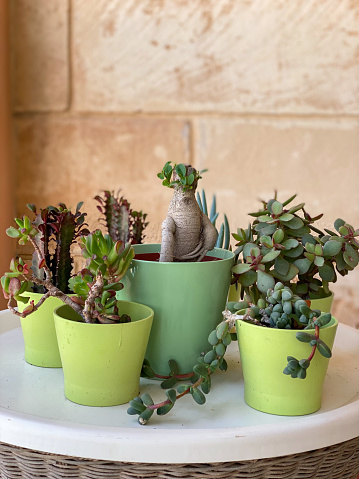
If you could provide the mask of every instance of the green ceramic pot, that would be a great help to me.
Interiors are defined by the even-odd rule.
[[[25,360],[30,364],[37,366],[58,368],[62,367],[56,335],[53,313],[56,307],[63,305],[63,302],[59,298],[50,297],[45,301],[37,311],[25,318],[21,318],[21,324],[25,347]],[[21,295],[29,298],[29,300],[33,300],[36,305],[42,296],[40,293],[26,292]],[[21,313],[27,305],[18,301],[18,308]]]
[[[91,324],[79,322],[79,315],[67,305],[61,306],[54,311],[55,324],[64,374],[65,396],[70,400],[76,403],[89,406],[112,406],[126,403],[138,395],[140,375],[154,314],[152,309],[144,305],[130,302],[118,301],[119,314],[127,314],[131,316],[132,322],[121,324]]]
[[[190,373],[200,354],[209,349],[208,338],[209,334],[222,321],[222,312],[225,308],[231,277],[231,268],[234,263],[234,254],[227,250],[215,248],[207,256],[221,258],[217,261],[172,263],[134,259],[123,281],[125,286],[121,293],[121,298],[146,304],[155,311],[155,318],[148,345],[146,356],[155,372],[161,375],[167,375],[169,371],[168,364],[169,359],[175,359],[179,365],[181,374]],[[159,253],[161,244],[140,244],[134,245],[135,255],[144,254]]]
[[[282,373],[287,364],[287,356],[292,356],[300,360],[309,356],[311,351],[311,346],[296,339],[296,330],[280,329],[261,327],[237,319],[236,326],[245,387],[245,400],[248,405],[257,410],[272,414],[287,416],[294,416],[310,414],[318,410],[321,405],[322,389],[329,361],[318,352],[316,352],[309,368],[305,379],[294,379]],[[320,330],[320,338],[332,349],[338,322],[333,316],[331,322]]]
[[[310,307],[312,308],[310,309],[317,309],[325,313],[327,313],[331,312],[331,311],[334,295],[332,292],[329,296],[324,296],[320,298],[316,298],[310,299],[311,303]]]

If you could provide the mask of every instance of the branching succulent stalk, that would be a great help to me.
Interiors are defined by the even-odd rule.
[[[35,204],[29,204],[28,207],[36,216],[32,224],[40,232],[33,238],[42,254],[51,272],[52,280],[53,284],[63,292],[68,293],[68,282],[71,276],[73,265],[73,259],[71,253],[71,245],[81,236],[89,233],[85,220],[86,213],[80,211],[83,204],[81,201],[77,206],[74,214],[65,204],[60,203],[58,207],[48,206],[38,212]],[[31,268],[35,276],[39,279],[44,279],[44,274],[43,269],[39,267],[39,257],[36,250],[33,255]],[[45,293],[44,285],[34,284],[33,287],[34,292]],[[24,227],[22,219],[15,219],[19,228]],[[12,233],[16,234],[16,228]],[[10,236],[12,231],[10,227]]]
[[[142,244],[144,237],[144,231],[148,224],[146,221],[147,215],[140,211],[138,212],[131,209],[130,204],[123,196],[119,197],[119,193],[115,194],[114,191],[104,190],[103,197],[99,196],[94,197],[99,203],[97,208],[103,216],[99,221],[106,226],[108,233],[114,241],[121,241],[125,243],[129,242],[132,244]]]
[[[48,297],[57,297],[77,312],[86,323],[106,323],[127,322],[131,319],[126,315],[119,316],[116,301],[116,292],[124,288],[120,282],[127,270],[134,255],[133,249],[129,243],[125,245],[122,241],[114,242],[109,235],[104,235],[98,230],[86,237],[81,237],[79,241],[83,256],[87,259],[87,267],[68,281],[70,290],[74,291],[78,296],[69,296],[62,291],[54,284],[51,270],[46,261],[44,250],[39,246],[42,234],[39,228],[32,223],[28,217],[24,216],[21,220],[15,219],[18,228],[11,227],[7,231],[8,235],[18,240],[19,244],[24,245],[29,241],[32,245],[37,256],[38,267],[43,274],[40,278],[30,273],[29,269],[22,259],[13,259],[10,264],[10,270],[1,279],[1,284],[5,298],[8,300],[8,307],[14,314],[24,318],[38,309]],[[36,305],[32,300],[22,313],[14,309],[13,300],[26,302],[29,300],[21,295],[31,283],[44,287],[46,291]]]
[[[235,253],[240,257],[238,264],[233,267],[232,271],[241,285],[243,293],[250,294],[252,302],[256,303],[260,297],[264,298],[268,289],[273,288],[278,281],[291,288],[294,293],[304,299],[315,298],[323,289],[325,294],[329,294],[329,283],[337,281],[337,272],[344,277],[359,264],[359,244],[358,240],[359,232],[340,218],[334,222],[335,232],[326,229],[324,234],[313,224],[323,216],[311,217],[304,208],[304,203],[291,207],[285,208],[297,196],[295,195],[281,203],[275,198],[263,203],[263,207],[259,212],[250,213],[255,219],[246,230],[240,229],[232,236],[238,241]]]
[[[142,376],[150,378],[163,378],[164,380],[161,384],[162,389],[167,389],[165,394],[167,398],[159,403],[155,404],[151,396],[145,393],[129,402],[130,406],[127,411],[129,415],[138,415],[138,421],[141,425],[145,425],[150,419],[155,411],[161,416],[168,413],[179,399],[190,394],[197,404],[202,405],[207,401],[205,395],[209,393],[211,388],[211,376],[216,370],[227,371],[227,363],[224,357],[226,350],[232,339],[230,332],[234,325],[234,320],[232,317],[220,323],[210,334],[208,339],[209,343],[212,347],[209,351],[199,357],[192,373],[181,375],[177,363],[173,360],[169,361],[170,374],[165,377],[158,376],[153,371],[148,361],[145,361],[142,371]],[[175,390],[174,387],[178,381],[187,379],[191,380],[191,384],[179,384]]]
[[[289,375],[293,378],[305,379],[307,370],[313,358],[316,350],[326,358],[331,358],[331,349],[319,338],[320,328],[331,322],[331,313],[322,314],[319,310],[312,310],[305,301],[293,293],[291,289],[280,282],[277,282],[273,289],[268,289],[266,299],[260,298],[256,304],[250,304],[251,299],[248,295],[243,301],[227,303],[227,308],[232,312],[238,315],[242,309],[246,309],[241,319],[259,326],[281,329],[293,329],[298,330],[296,337],[299,341],[308,343],[312,348],[308,358],[298,360],[291,356],[287,357],[288,364],[282,373]],[[310,334],[304,330],[314,330],[314,334]]]

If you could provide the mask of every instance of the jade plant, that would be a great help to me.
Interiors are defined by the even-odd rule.
[[[227,311],[223,313],[226,319],[219,324],[210,334],[208,338],[209,346],[208,351],[202,354],[198,359],[191,373],[185,374],[180,374],[179,368],[175,360],[169,360],[169,372],[168,376],[162,376],[155,374],[150,365],[146,359],[143,365],[142,372],[142,377],[162,379],[161,387],[166,390],[166,399],[156,404],[148,393],[144,393],[130,401],[130,406],[126,412],[130,415],[138,415],[138,423],[145,426],[155,412],[160,416],[167,414],[174,406],[176,401],[189,394],[197,404],[202,405],[207,401],[205,395],[209,393],[211,389],[211,376],[216,370],[227,371],[227,363],[224,357],[226,350],[232,339],[230,331],[234,326],[235,319]],[[179,382],[176,388],[173,387]],[[189,381],[184,384],[183,381]]]
[[[297,330],[296,339],[302,342],[309,343],[310,349],[309,356],[306,358],[297,359],[291,356],[287,357],[288,364],[283,371],[284,374],[289,375],[293,378],[305,379],[307,374],[307,370],[317,350],[322,355],[327,358],[331,358],[331,350],[320,338],[320,328],[331,322],[331,314],[327,313],[323,314],[318,310],[310,308],[305,300],[301,299],[298,295],[294,294],[291,289],[278,281],[272,289],[268,289],[266,299],[260,298],[256,304],[251,304],[251,299],[249,296],[244,301],[227,303],[227,307],[239,319],[259,326],[280,329],[293,329]],[[244,314],[240,311],[245,309]]]
[[[130,318],[126,315],[119,316],[116,304],[116,292],[123,288],[121,281],[127,270],[134,255],[133,249],[129,243],[125,245],[122,241],[114,242],[110,235],[104,235],[98,230],[84,237],[78,238],[83,257],[88,261],[86,267],[69,280],[69,288],[78,296],[71,296],[65,293],[55,285],[53,274],[47,262],[44,250],[38,240],[43,236],[39,226],[31,222],[26,215],[21,219],[14,219],[18,227],[11,227],[7,229],[7,235],[17,239],[20,245],[31,244],[37,257],[38,267],[41,273],[40,277],[32,274],[22,258],[12,260],[10,264],[10,271],[1,277],[1,284],[5,298],[8,300],[8,308],[14,314],[23,318],[38,310],[47,298],[52,297],[58,298],[78,313],[84,322],[91,323],[106,323],[127,322]],[[13,301],[20,301],[27,302],[29,298],[25,298],[21,295],[32,284],[41,286],[46,290],[36,305],[32,300],[21,313],[13,306]]]
[[[163,185],[174,189],[174,194],[168,210],[167,216],[162,225],[162,234],[160,262],[186,261],[200,261],[206,256],[207,252],[213,249],[216,243],[217,237],[217,231],[206,214],[201,211],[195,197],[196,188],[202,172],[198,172],[196,169],[189,165],[180,164],[171,166],[171,162],[167,162],[158,176],[162,181]]]
[[[146,221],[147,215],[141,211],[135,211],[130,208],[130,203],[123,196],[119,197],[119,193],[115,194],[114,191],[105,190],[102,197],[98,195],[94,198],[99,202],[97,208],[103,216],[100,221],[107,229],[108,234],[116,241],[130,242],[132,244],[142,244],[144,237],[144,231],[148,224]]]
[[[48,206],[38,211],[34,204],[27,204],[28,208],[36,215],[32,225],[38,230],[38,234],[32,238],[41,252],[42,252],[52,276],[53,284],[63,292],[69,293],[68,283],[73,269],[73,258],[71,252],[71,248],[75,241],[81,236],[89,233],[85,220],[86,213],[81,212],[82,201],[77,206],[74,214],[64,203],[59,203],[58,207]],[[32,264],[31,268],[35,276],[39,279],[44,279],[44,270],[39,267],[38,255],[35,251],[32,257]],[[45,286],[34,283],[32,287],[33,291],[39,293],[45,293]],[[18,237],[18,230],[11,228],[7,231],[10,236]],[[24,219],[19,219],[16,220],[18,228],[24,228]]]
[[[216,227],[216,221],[219,215],[219,212],[217,212],[216,201],[216,197],[214,194],[213,197],[209,215],[208,214],[207,201],[205,192],[202,188],[202,192],[201,196],[198,191],[196,195],[198,205],[199,205],[201,211],[208,216],[212,224]],[[219,248],[230,249],[230,230],[227,215],[223,214],[224,220],[221,224],[218,234],[217,240],[215,246],[215,247]]]
[[[266,296],[268,289],[273,289],[276,283],[280,282],[289,287],[298,296],[304,299],[312,299],[323,294],[330,294],[329,283],[337,281],[337,274],[345,276],[357,266],[359,261],[359,244],[358,240],[359,232],[340,218],[334,222],[334,231],[326,229],[324,233],[314,225],[321,218],[322,214],[312,217],[304,208],[304,203],[293,206],[287,206],[296,198],[296,194],[282,203],[275,198],[263,203],[263,208],[258,211],[250,214],[255,220],[245,229],[240,229],[232,236],[238,241],[235,253],[240,256],[238,263],[231,270],[242,287],[242,294],[249,294],[253,303]]]

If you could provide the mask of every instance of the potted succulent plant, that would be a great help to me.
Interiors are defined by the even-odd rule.
[[[266,299],[260,298],[256,304],[251,303],[249,295],[244,301],[228,304],[237,319],[237,333],[245,387],[245,400],[250,406],[263,412],[280,415],[304,415],[317,411],[321,405],[322,389],[334,340],[338,322],[332,315],[309,307],[307,303],[281,282],[277,282],[273,288],[268,289]]]
[[[155,310],[155,318],[146,354],[146,358],[157,375],[164,377],[169,375],[168,361],[173,359],[177,362],[180,374],[190,374],[199,354],[207,347],[207,336],[221,320],[221,314],[226,302],[231,276],[230,270],[234,262],[234,254],[226,249],[214,248],[217,238],[217,232],[210,220],[200,209],[195,197],[197,183],[201,176],[194,168],[181,164],[172,166],[168,161],[159,175],[163,185],[174,189],[174,195],[169,207],[168,214],[162,225],[162,244],[152,244],[134,245],[135,257],[124,280],[125,289],[118,293],[118,297],[147,304]]]
[[[122,240],[125,243],[129,242],[132,244],[142,244],[144,237],[144,229],[148,226],[148,222],[146,222],[147,214],[140,211],[135,211],[130,208],[130,203],[123,196],[119,197],[119,191],[116,195],[114,191],[105,190],[102,197],[98,195],[95,198],[99,204],[97,208],[103,216],[99,220],[106,228],[108,233],[114,241]]]
[[[109,235],[103,235],[99,230],[80,238],[79,242],[83,255],[87,260],[87,267],[70,279],[69,284],[77,296],[71,296],[63,292],[53,284],[51,271],[46,261],[46,257],[36,241],[40,232],[39,228],[31,223],[28,217],[23,217],[22,223],[11,231],[12,236],[17,238],[20,244],[31,243],[38,257],[39,268],[45,273],[43,278],[31,275],[21,259],[13,261],[12,274],[7,273],[1,279],[2,286],[8,298],[8,307],[15,314],[26,320],[32,321],[27,317],[37,311],[48,298],[57,297],[65,304],[56,308],[54,313],[55,323],[65,380],[65,394],[68,399],[81,404],[95,406],[109,406],[127,402],[139,391],[139,378],[153,317],[153,311],[148,307],[141,304],[117,301],[116,292],[123,288],[121,281],[129,266],[134,254],[132,247],[120,241],[114,242]],[[26,281],[45,287],[45,292],[36,305],[34,300],[21,312],[15,309],[12,302],[21,296]]]
[[[359,243],[357,239],[359,232],[340,218],[333,223],[336,232],[326,229],[324,233],[315,226],[315,222],[321,218],[322,214],[315,217],[310,216],[304,208],[304,202],[293,207],[287,206],[297,196],[295,195],[282,203],[275,198],[263,203],[263,208],[257,212],[249,214],[255,218],[246,230],[240,229],[233,236],[238,241],[235,253],[239,255],[239,261],[232,270],[242,288],[243,294],[248,294],[254,304],[261,297],[265,298],[268,289],[274,288],[276,283],[280,282],[289,287],[295,294],[303,299],[312,301],[312,306],[323,311],[330,311],[332,296],[328,285],[337,280],[337,274],[345,276],[359,264]],[[330,300],[328,304],[323,303],[322,299],[326,297]]]
[[[89,233],[86,227],[85,219],[86,213],[81,212],[82,202],[76,206],[75,214],[61,202],[58,207],[48,206],[38,211],[35,205],[29,203],[28,208],[36,215],[32,223],[28,217],[16,220],[18,228],[11,227],[6,231],[9,236],[19,239],[20,246],[24,243],[19,232],[23,229],[32,229],[32,240],[45,259],[50,271],[53,284],[64,293],[70,293],[68,282],[72,273],[73,265],[73,259],[71,249],[76,239]],[[21,323],[25,346],[25,360],[31,364],[44,367],[61,367],[61,360],[58,348],[53,316],[53,312],[56,307],[62,304],[59,298],[51,296],[42,308],[33,313],[30,321],[21,317]],[[19,311],[22,312],[30,301],[39,302],[45,292],[45,287],[35,282],[30,283],[24,280],[21,289],[15,297]],[[22,259],[17,262],[14,258],[10,265],[10,271],[3,280],[4,296],[9,299],[7,290],[11,277],[17,277],[18,273],[22,271],[28,275],[28,267]],[[31,268],[33,276],[40,280],[44,279],[44,271],[39,262],[38,254],[36,252],[32,255]]]

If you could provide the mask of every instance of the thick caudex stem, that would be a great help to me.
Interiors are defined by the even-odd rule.
[[[215,245],[217,237],[217,231],[207,216],[200,209],[195,197],[195,193],[197,186],[197,182],[200,177],[199,173],[190,165],[176,165],[172,168],[168,162],[159,176],[163,181],[164,185],[174,188],[174,195],[169,206],[167,216],[162,225],[162,236],[160,262],[187,261],[201,261],[209,251],[213,249]]]

